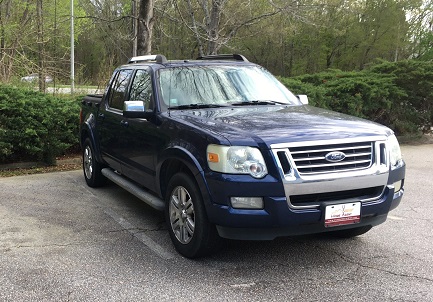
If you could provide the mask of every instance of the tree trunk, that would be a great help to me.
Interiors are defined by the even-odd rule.
[[[45,61],[44,52],[43,29],[42,0],[37,0],[37,33],[38,55],[38,77],[39,91],[44,92],[45,92],[45,84],[44,59]]]
[[[151,54],[152,44],[152,39],[154,20],[153,14],[154,6],[154,0],[140,0],[139,8],[138,21],[138,25],[137,48],[137,55],[144,55]]]
[[[5,32],[3,20],[1,2],[0,5],[0,62],[3,62],[5,55],[4,51],[5,49]],[[0,72],[0,78],[1,80],[4,76],[5,75],[4,64],[0,64],[1,69]]]
[[[196,38],[199,55],[200,57],[204,56],[204,54],[203,45],[201,41],[199,32],[197,27],[193,9],[190,0],[187,0],[188,7],[191,18],[192,26],[193,31]],[[201,2],[204,3],[206,3],[206,1]],[[206,6],[204,6],[204,9],[206,9]],[[206,14],[206,18],[208,17]]]
[[[225,3],[225,0],[213,0],[212,3],[211,15],[209,20],[210,22],[208,26],[208,48],[207,52],[211,55],[217,54],[218,51],[221,46],[219,39],[220,22],[221,14],[223,7]]]

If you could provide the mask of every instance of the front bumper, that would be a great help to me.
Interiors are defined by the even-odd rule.
[[[340,230],[368,225],[375,226],[385,222],[389,211],[397,207],[401,200],[404,193],[404,186],[396,193],[393,184],[398,181],[404,180],[405,170],[405,164],[389,173],[387,183],[382,193],[377,199],[361,201],[361,222],[356,224],[329,228],[324,226],[324,203],[320,203],[312,208],[296,208],[291,206],[287,199],[283,184],[269,176],[262,180],[256,180],[252,183],[248,181],[246,177],[222,176],[207,178],[208,186],[213,202],[207,209],[210,221],[215,224],[221,237],[242,240],[269,240],[282,236],[300,235]],[[233,196],[264,196],[264,209],[258,210],[251,210],[235,209],[231,207],[228,201]],[[333,201],[327,201],[326,204],[333,203],[337,204],[358,201],[353,199],[341,199]]]

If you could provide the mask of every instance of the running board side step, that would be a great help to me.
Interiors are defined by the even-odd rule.
[[[112,181],[138,198],[146,203],[150,206],[157,210],[163,211],[165,206],[164,201],[158,197],[153,195],[146,191],[136,184],[122,176],[118,174],[109,168],[105,168],[101,170],[101,171],[104,176]]]

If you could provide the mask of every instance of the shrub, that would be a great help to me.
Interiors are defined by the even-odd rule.
[[[0,162],[4,163],[18,161],[42,161],[48,164],[53,164],[55,161],[55,157],[63,153],[69,148],[77,146],[78,142],[79,112],[79,103],[75,100],[63,98],[55,97],[26,89],[3,85],[0,85]]]
[[[315,86],[315,85],[307,82],[303,82],[300,78],[279,78],[279,80],[295,94],[304,94],[308,95],[309,99],[309,104],[313,106],[324,108],[331,109],[328,105],[326,93],[328,91],[323,87],[319,86]]]
[[[394,75],[396,86],[405,91],[406,96],[398,99],[394,102],[395,110],[393,113],[392,123],[398,129],[410,131],[412,129],[420,129],[428,133],[433,125],[433,61],[428,62],[409,60],[395,63],[384,62],[380,64],[376,65],[371,68],[371,72],[381,75]]]
[[[297,94],[308,94],[312,105],[372,120],[383,124],[391,128],[400,135],[418,132],[421,130],[428,131],[433,124],[433,62],[402,61],[395,63],[383,62],[364,71],[358,72],[344,72],[337,70],[332,70],[311,75],[304,75],[289,79],[285,78],[280,79],[287,87]]]

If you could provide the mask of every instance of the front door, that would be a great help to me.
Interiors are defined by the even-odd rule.
[[[154,120],[150,121],[143,118],[123,118],[124,128],[122,132],[123,138],[127,143],[122,145],[120,150],[122,161],[122,173],[149,189],[153,191],[157,191],[155,187],[156,167],[156,154],[162,147],[166,139],[161,133],[160,129]],[[127,99],[133,101],[143,101],[145,105],[145,110],[154,110],[153,94],[151,76],[147,70],[138,69],[133,78],[129,95]]]

